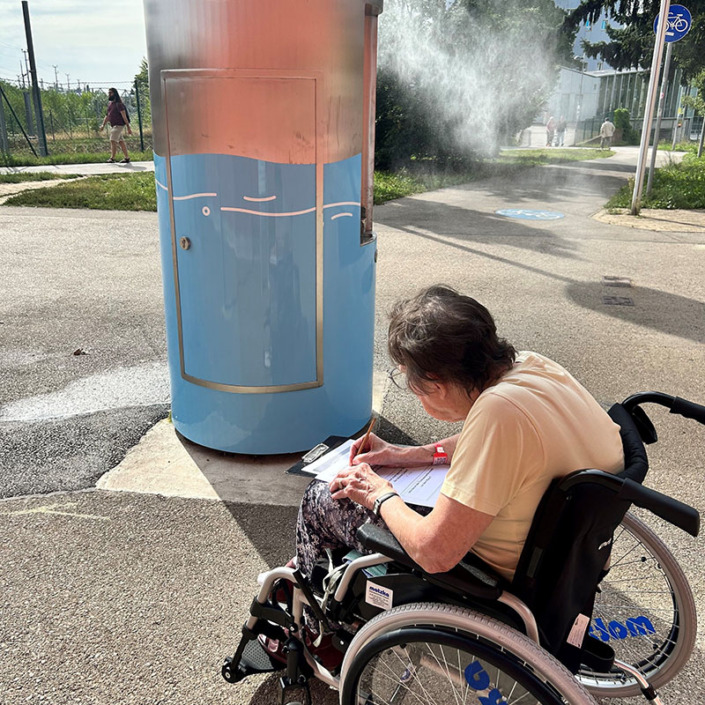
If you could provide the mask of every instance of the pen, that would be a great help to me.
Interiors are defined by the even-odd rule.
[[[376,421],[376,417],[373,417],[366,432],[362,442],[358,448],[355,457],[357,457],[363,450]]]

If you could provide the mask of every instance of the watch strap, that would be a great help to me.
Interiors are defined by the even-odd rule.
[[[386,501],[391,498],[400,495],[395,491],[391,491],[382,495],[375,500],[373,507],[373,512],[376,517],[380,516],[381,505]]]

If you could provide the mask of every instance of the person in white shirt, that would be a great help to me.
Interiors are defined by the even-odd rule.
[[[615,132],[615,126],[606,116],[600,130],[600,149],[606,148],[610,149],[613,136]]]

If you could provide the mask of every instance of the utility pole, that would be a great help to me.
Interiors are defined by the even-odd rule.
[[[2,96],[0,96],[0,152],[5,154],[9,154],[9,146],[3,101],[2,100]]]
[[[138,121],[140,137],[140,148],[143,153],[144,151],[144,147],[143,130],[141,113],[140,94],[139,85],[138,81],[135,81],[135,90]]]
[[[56,65],[52,65],[54,69],[55,75],[55,90],[59,91],[58,90],[58,66]]]
[[[648,89],[642,129],[641,142],[634,182],[634,188],[631,206],[631,215],[638,215],[640,210],[646,157],[649,143],[656,96],[656,88],[658,84],[668,19],[670,4],[670,0],[661,0],[659,18],[651,68],[651,76]]]
[[[646,190],[646,197],[650,195],[652,188],[653,176],[655,169],[656,156],[659,142],[660,131],[668,82],[668,77],[673,47],[673,43],[669,42],[667,47],[661,91],[659,98],[656,124],[651,154],[651,158]]]
[[[37,123],[37,131],[40,155],[46,157],[48,153],[41,100],[41,96],[37,76],[36,66],[31,29],[28,4],[27,0],[23,0],[22,3],[30,67]]]
[[[682,87],[679,86],[678,91],[677,105],[676,116],[676,120],[673,132],[672,151],[674,150],[678,140],[679,131],[682,120],[683,112],[683,108],[681,107],[681,103]]]
[[[67,72],[66,74],[67,82],[67,92],[71,91],[70,90],[70,76]]]

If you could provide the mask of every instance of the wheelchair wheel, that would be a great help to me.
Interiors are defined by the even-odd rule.
[[[694,599],[685,575],[666,546],[647,525],[629,512],[615,533],[609,573],[601,583],[596,599],[590,633],[594,637],[608,643],[614,650],[618,659],[635,667],[657,688],[670,681],[686,663],[694,646],[697,623]],[[636,679],[616,670],[603,675],[584,668],[578,674],[579,680],[595,695],[613,697],[627,697],[642,694]]]
[[[467,609],[442,604],[418,603],[394,608],[375,617],[358,632],[347,650],[341,673],[340,705],[428,705],[472,702],[532,705],[595,705],[595,700],[560,663],[524,635],[493,619]]]

